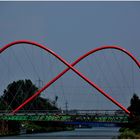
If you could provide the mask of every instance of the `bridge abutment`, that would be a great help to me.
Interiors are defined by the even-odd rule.
[[[1,122],[0,120],[1,125],[0,126],[0,136],[8,135],[12,135],[19,134],[20,130],[20,123],[19,122],[11,121],[2,120]]]

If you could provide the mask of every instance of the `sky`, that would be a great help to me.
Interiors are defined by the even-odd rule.
[[[123,47],[129,51],[140,61],[140,27],[140,2],[131,2],[133,1],[125,2],[118,1],[100,2],[92,1],[88,2],[84,1],[73,1],[69,2],[65,1],[60,2],[50,1],[45,1],[41,2],[37,1],[33,2],[22,1],[8,2],[0,1],[0,48],[13,41],[26,39],[37,42],[46,46],[54,51],[70,63],[74,61],[80,56],[94,48],[107,45],[115,45]],[[117,51],[104,51],[91,56],[79,63],[76,68],[104,89],[110,95],[126,107],[129,106],[130,99],[135,91],[140,96],[140,75],[139,70],[135,64],[125,55]],[[36,85],[39,78],[43,81],[43,85],[54,77],[66,67],[53,57],[47,54],[39,49],[29,45],[17,45],[1,54],[0,67],[1,78],[0,83],[1,84],[0,91],[2,95],[2,92],[10,82],[21,79],[30,78]],[[117,109],[116,105],[114,105],[84,81],[71,71],[66,74],[53,85],[46,90],[42,95],[42,96],[53,100],[56,95],[58,96],[58,106],[64,109],[67,100],[69,109]]]

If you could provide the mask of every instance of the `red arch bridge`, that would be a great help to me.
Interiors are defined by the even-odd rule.
[[[131,112],[121,104],[113,98],[107,93],[92,81],[75,68],[74,66],[85,58],[94,53],[105,49],[109,49],[118,50],[124,53],[130,57],[135,63],[138,68],[140,68],[140,62],[128,51],[118,46],[104,46],[97,48],[94,49],[86,53],[77,59],[77,60],[70,64],[65,60],[57,54],[47,47],[35,42],[24,40],[18,40],[20,41],[15,41],[6,45],[0,49],[0,54],[4,53],[7,49],[18,44],[27,44],[35,46],[40,48],[49,53],[55,57],[67,66],[67,68],[60,73],[45,85],[45,86],[40,89],[34,94],[31,97],[26,100],[19,106],[9,113],[1,113],[0,118],[0,120],[30,120],[37,121],[35,120],[50,121],[62,121],[60,120],[67,122],[75,122],[77,119],[77,122],[110,122],[127,123],[128,121],[128,116],[132,115],[131,114]],[[99,114],[86,112],[82,114],[71,114],[69,111],[68,115],[66,112],[65,114],[62,112],[58,113],[47,114],[43,114],[39,112],[37,113],[30,113],[26,114],[25,112],[23,113],[19,113],[22,108],[27,104],[37,97],[39,95],[46,89],[61,77],[68,71],[71,69],[74,72],[90,85],[98,91],[110,101],[112,102],[125,112],[125,115],[124,113],[120,114],[114,114],[116,113],[110,114],[110,113],[99,115],[100,113]]]

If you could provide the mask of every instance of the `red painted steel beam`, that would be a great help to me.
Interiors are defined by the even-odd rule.
[[[89,79],[86,77],[76,69],[73,66],[75,65],[83,59],[93,53],[104,49],[116,49],[121,51],[125,53],[132,58],[132,60],[136,63],[139,68],[140,68],[140,62],[129,52],[124,49],[120,48],[122,47],[114,46],[105,46],[94,49],[88,52],[82,56],[77,59],[76,61],[71,64],[70,64],[61,57],[54,52],[48,48],[47,48],[44,46],[35,42],[33,42],[25,40],[21,40],[13,42],[9,44],[8,44],[2,48],[0,49],[0,53],[1,53],[5,50],[11,46],[18,44],[22,44],[22,43],[34,45],[50,53],[62,62],[67,66],[69,67],[67,68],[54,78],[42,88],[35,93],[34,95],[27,99],[27,100],[14,110],[13,111],[12,113],[15,113],[28,103],[31,101],[43,91],[52,84],[58,79],[65,73],[70,69],[71,69],[83,79],[87,82],[92,86],[95,88],[107,98],[123,110],[128,114],[130,115],[131,113],[122,105],[106,93],[93,82]]]

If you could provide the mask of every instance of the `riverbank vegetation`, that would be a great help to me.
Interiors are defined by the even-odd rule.
[[[50,132],[65,131],[69,130],[73,130],[75,129],[71,126],[66,125],[61,122],[54,122],[56,123],[52,122],[29,122],[25,124],[24,128],[26,129],[26,133],[35,133]]]
[[[140,139],[140,101],[139,97],[135,94],[134,94],[130,102],[130,107],[129,105],[128,109],[132,114],[133,115],[129,117],[129,125],[127,127],[123,127],[119,130],[120,132],[120,136],[117,138],[124,139]]]

